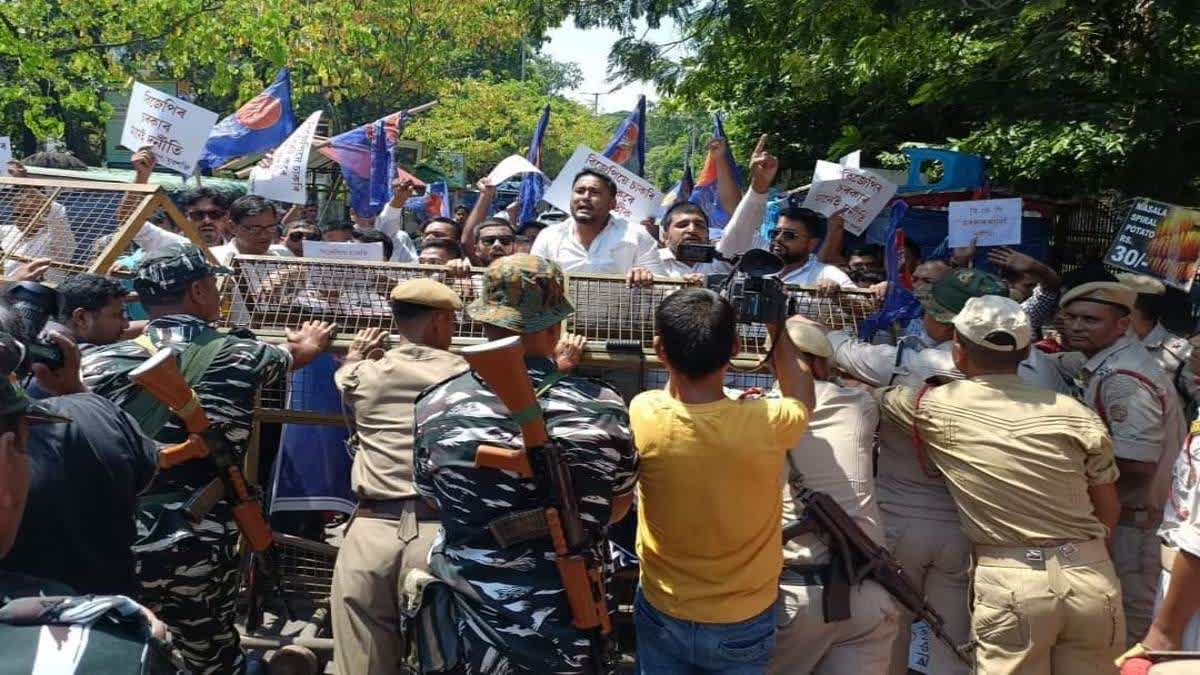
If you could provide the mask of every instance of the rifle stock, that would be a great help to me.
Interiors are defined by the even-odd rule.
[[[525,448],[539,447],[549,443],[549,438],[541,410],[537,403],[535,391],[524,364],[524,351],[518,335],[462,349],[461,354],[472,368],[514,415],[520,425]]]
[[[209,428],[210,422],[198,399],[179,369],[177,360],[172,349],[164,349],[159,351],[144,363],[130,372],[129,376],[132,381],[147,390],[157,399],[173,411],[183,421],[188,432],[195,434],[201,433]]]

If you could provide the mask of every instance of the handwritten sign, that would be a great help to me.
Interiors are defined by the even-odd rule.
[[[383,246],[381,242],[362,243],[358,242],[329,242],[304,240],[303,245],[303,256],[307,258],[315,258],[372,262],[383,262]]]
[[[997,199],[951,202],[949,206],[949,247],[967,247],[974,240],[977,246],[992,246],[1016,244],[1021,242],[1022,198]]]
[[[217,114],[135,81],[121,138],[121,145],[133,151],[148,146],[160,165],[188,177],[192,174],[208,137],[218,118]]]
[[[575,175],[586,168],[611,177],[617,185],[618,193],[612,214],[631,222],[637,222],[649,217],[653,217],[663,200],[663,194],[649,182],[583,145],[579,145],[557,177],[544,194],[543,199],[557,208],[570,212],[570,200]]]
[[[897,191],[896,185],[867,171],[857,168],[818,160],[814,175],[814,181],[807,194],[803,206],[819,212],[828,217],[840,211],[845,223],[845,229],[855,235],[862,234]]]
[[[1186,291],[1190,290],[1200,259],[1200,211],[1185,208],[1144,198],[1138,198],[1111,244],[1106,261],[1113,266],[1161,279],[1164,283]]]
[[[11,142],[9,137],[0,137],[0,176],[8,176],[8,162],[12,160]]]
[[[249,193],[280,201],[296,204],[307,203],[307,171],[309,156],[321,111],[317,111],[311,114],[274,152],[269,166],[257,166],[251,171],[248,189]]]

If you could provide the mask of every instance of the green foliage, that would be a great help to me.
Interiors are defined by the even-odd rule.
[[[499,161],[509,155],[526,153],[544,104],[550,103],[551,115],[542,150],[543,170],[553,178],[580,142],[595,149],[607,142],[612,130],[603,119],[592,117],[587,108],[564,98],[544,96],[535,82],[467,80],[448,83],[438,95],[440,103],[435,112],[418,118],[407,127],[404,136],[445,152],[456,152],[464,155],[468,180],[472,182],[484,175]]]

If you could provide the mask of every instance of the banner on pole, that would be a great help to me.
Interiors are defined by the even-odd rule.
[[[313,140],[322,111],[315,111],[274,152],[270,166],[254,166],[249,178],[249,193],[259,195],[269,199],[296,204],[307,204],[307,167]]]

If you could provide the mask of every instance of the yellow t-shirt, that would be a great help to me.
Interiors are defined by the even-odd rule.
[[[658,610],[677,619],[709,623],[741,622],[765,611],[775,601],[782,560],[781,531],[781,476],[787,450],[798,442],[807,428],[808,410],[796,399],[725,400],[693,405],[681,403],[660,389],[639,394],[630,404],[631,430],[640,455],[637,549],[641,564],[641,585],[646,599]]]

